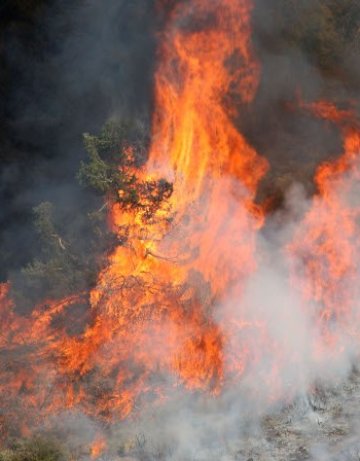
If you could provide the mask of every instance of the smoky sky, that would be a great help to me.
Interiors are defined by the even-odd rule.
[[[0,6],[1,38],[0,54],[1,64],[0,87],[1,158],[0,171],[0,197],[1,279],[6,278],[8,270],[21,266],[34,256],[34,235],[32,229],[32,208],[43,200],[53,201],[57,206],[71,209],[74,213],[89,202],[88,193],[81,190],[75,177],[80,162],[86,155],[82,146],[82,132],[97,133],[108,117],[115,113],[128,118],[135,117],[148,118],[150,113],[155,46],[156,18],[152,1],[112,1],[104,3],[93,0],[65,0],[18,2],[9,0]]]
[[[327,100],[340,107],[348,107],[349,102],[358,107],[360,72],[359,35],[358,28],[360,17],[360,4],[352,0],[303,0],[299,2],[285,2],[281,0],[255,0],[252,20],[254,49],[260,63],[262,72],[259,88],[254,102],[247,117],[242,119],[241,128],[259,153],[263,155],[270,161],[270,171],[262,184],[258,195],[261,201],[267,194],[277,194],[278,182],[282,182],[288,185],[293,181],[302,182],[310,194],[315,192],[313,178],[316,168],[322,161],[340,156],[342,149],[341,133],[333,123],[318,119],[299,109],[299,99],[307,101]]]
[[[163,24],[155,0],[124,0],[101,2],[94,0],[33,0],[26,2],[7,0],[0,5],[0,99],[0,158],[0,240],[0,277],[6,279],[9,271],[21,267],[36,255],[36,240],[32,227],[32,208],[43,200],[53,201],[57,207],[74,213],[87,207],[91,201],[90,192],[80,189],[76,179],[79,163],[86,155],[82,146],[82,132],[96,133],[108,118],[114,114],[128,118],[139,117],[150,121],[153,101],[153,80],[157,57],[156,47]],[[311,191],[314,171],[321,160],[341,154],[341,139],[336,127],[295,109],[297,94],[313,100],[325,97],[341,104],[349,99],[358,100],[360,69],[358,47],[355,35],[360,14],[358,2],[345,1],[333,28],[344,31],[345,43],[329,42],[316,35],[316,21],[322,5],[342,3],[334,0],[304,0],[300,2],[284,2],[280,0],[255,0],[253,16],[253,40],[255,52],[261,64],[262,74],[257,96],[249,108],[239,108],[239,128],[259,153],[269,159],[271,168],[259,190],[259,200],[276,189],[278,177],[285,177],[286,183],[296,180],[304,183]],[[334,47],[327,63],[319,62],[323,46],[325,50]],[[166,14],[180,2],[161,2]],[[303,30],[303,37],[294,40],[296,30]]]

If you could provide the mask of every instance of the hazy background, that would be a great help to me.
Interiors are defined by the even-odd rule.
[[[92,0],[4,0],[0,6],[0,277],[5,281],[10,271],[16,270],[30,261],[38,250],[32,223],[32,207],[47,199],[70,216],[89,207],[92,195],[79,187],[76,177],[79,161],[85,157],[81,136],[83,132],[97,132],[109,116],[115,113],[127,117],[139,117],[148,121],[151,113],[152,82],[156,60],[156,34],[163,20],[154,0],[120,0],[103,3]],[[340,154],[341,148],[340,136],[335,127],[299,111],[296,107],[296,95],[311,99],[326,97],[341,105],[350,98],[357,104],[360,78],[359,37],[360,3],[353,0],[256,0],[253,18],[255,50],[264,69],[258,95],[251,108],[239,108],[239,126],[259,152],[269,158],[272,169],[259,190],[259,200],[272,193],[276,207],[282,204],[284,190],[295,180],[304,183],[308,191],[312,193],[312,178],[315,167],[322,159]],[[162,1],[162,14],[180,1]]]
[[[101,2],[89,0],[55,0],[5,1],[0,4],[0,238],[0,279],[6,279],[9,270],[22,266],[32,258],[36,250],[32,225],[32,207],[44,200],[54,201],[57,206],[73,209],[86,207],[89,193],[81,190],[75,177],[81,160],[86,156],[82,144],[82,132],[97,132],[110,115],[117,111],[129,118],[140,113],[142,117],[148,117],[150,103],[155,50],[153,2],[140,0]]]

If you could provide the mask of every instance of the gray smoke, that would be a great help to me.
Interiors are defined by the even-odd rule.
[[[153,68],[155,61],[155,31],[158,26],[153,1],[110,1],[105,4],[89,0],[64,1],[52,0],[38,0],[35,8],[20,2],[5,2],[0,8],[2,47],[0,54],[2,72],[0,87],[2,103],[1,116],[2,141],[0,150],[1,164],[0,172],[2,205],[0,218],[1,254],[1,280],[7,280],[10,270],[17,270],[31,260],[38,251],[37,240],[32,228],[32,207],[45,200],[53,202],[60,213],[76,216],[95,203],[91,193],[82,190],[75,177],[81,160],[87,158],[81,142],[83,132],[97,133],[109,117],[143,118],[148,124],[151,110]]]
[[[105,432],[110,441],[105,459],[131,458],[138,460],[223,460],[359,460],[359,423],[360,377],[354,366],[357,346],[349,337],[343,337],[344,353],[335,359],[330,353],[319,363],[311,355],[312,344],[322,335],[314,323],[313,316],[321,306],[305,305],[300,293],[289,284],[289,263],[282,250],[302,225],[303,216],[312,205],[313,174],[320,161],[339,155],[341,151],[341,135],[336,127],[296,109],[297,94],[311,101],[325,97],[340,104],[358,97],[359,61],[357,26],[350,20],[360,14],[355,2],[346,2],[349,10],[344,20],[349,22],[347,43],[332,43],[334,54],[325,55],[316,48],[331,43],[315,35],[311,26],[321,8],[321,2],[307,0],[292,9],[279,0],[257,0],[253,19],[255,48],[263,67],[263,73],[258,95],[253,105],[240,113],[239,127],[260,153],[270,160],[271,170],[257,198],[279,191],[281,207],[268,221],[258,241],[260,270],[248,279],[242,299],[230,299],[216,308],[216,320],[224,326],[223,312],[237,320],[239,306],[245,306],[249,322],[260,318],[266,325],[268,337],[275,342],[282,355],[277,383],[267,381],[276,360],[271,350],[261,350],[260,359],[250,363],[242,380],[231,384],[218,399],[184,393],[177,388],[164,405],[148,410],[124,423],[108,428],[80,414],[62,415],[53,424],[59,437],[65,439],[72,450],[81,450],[97,432]],[[66,216],[73,216],[93,199],[89,194],[80,190],[74,179],[74,172],[84,155],[81,145],[81,134],[85,131],[94,132],[113,114],[149,118],[156,43],[154,32],[158,25],[152,1],[121,1],[99,2],[94,1],[56,2],[42,11],[31,34],[42,46],[30,50],[23,29],[9,27],[6,33],[5,50],[6,66],[16,83],[7,83],[6,102],[6,142],[2,150],[6,162],[1,170],[2,188],[1,235],[4,242],[5,261],[26,249],[26,260],[33,255],[28,249],[36,240],[31,233],[28,220],[19,219],[25,211],[44,199],[53,201]],[[232,336],[226,350],[227,358],[248,339],[255,346],[260,342],[259,331],[255,329],[238,336]],[[343,203],[354,207],[358,199],[356,175],[345,179],[353,192],[347,197],[342,197]],[[348,323],[356,321],[359,306],[354,305]],[[348,284],[355,300],[359,287]],[[338,75],[330,72],[336,64],[341,70]],[[12,268],[17,269],[25,260],[21,257]],[[273,384],[281,394],[272,397]],[[334,324],[335,332],[342,336],[342,329]],[[9,160],[15,152],[16,161]]]

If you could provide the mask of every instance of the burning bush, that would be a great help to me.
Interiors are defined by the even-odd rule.
[[[192,447],[205,442],[214,448],[217,433],[219,440],[241,420],[243,410],[259,415],[306,392],[320,376],[334,381],[338,374],[346,375],[355,350],[359,350],[359,288],[356,282],[360,269],[358,182],[359,174],[360,129],[355,108],[342,109],[326,101],[306,102],[298,96],[280,107],[299,112],[337,130],[341,157],[318,166],[312,158],[316,190],[312,198],[296,189],[286,193],[294,179],[286,174],[278,185],[281,211],[259,204],[258,193],[271,164],[234,123],[250,114],[262,82],[260,61],[255,55],[252,40],[252,2],[248,0],[194,0],[169,7],[166,25],[161,33],[154,84],[154,110],[150,135],[139,123],[109,121],[98,136],[84,135],[88,161],[82,163],[78,177],[82,185],[95,191],[97,207],[79,217],[58,213],[51,203],[44,202],[33,211],[41,247],[39,257],[12,282],[13,297],[9,296],[9,283],[0,286],[2,332],[0,374],[2,437],[18,430],[25,434],[53,418],[74,415],[75,424],[83,417],[93,429],[88,440],[94,458],[107,449],[106,436],[138,422],[149,425],[159,440],[158,420],[168,439],[185,445],[178,458],[193,457]],[[36,461],[56,461],[61,455],[56,447],[37,438],[19,442],[1,455],[11,461],[21,461],[27,454]],[[309,18],[309,37],[316,41],[323,71],[327,68],[322,41],[313,30],[313,24],[327,20],[328,8],[316,1],[315,18]],[[147,459],[147,440],[144,436],[132,452],[141,459]],[[177,416],[186,428],[177,433]],[[274,188],[275,177],[270,175],[267,187]],[[295,30],[294,39],[302,41],[302,35]]]

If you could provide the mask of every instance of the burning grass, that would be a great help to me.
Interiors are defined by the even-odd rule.
[[[195,0],[190,4],[181,2],[171,10],[162,37],[155,80],[155,110],[147,160],[143,143],[127,143],[121,136],[112,143],[113,125],[99,138],[85,136],[90,162],[82,165],[81,176],[106,196],[107,219],[114,238],[112,251],[98,270],[95,284],[87,291],[35,303],[24,317],[8,294],[9,284],[0,287],[3,327],[0,342],[4,358],[0,374],[3,438],[17,430],[26,435],[31,427],[43,427],[51,419],[78,412],[101,430],[91,432],[88,454],[100,459],[116,431],[142,419],[161,423],[154,429],[165,432],[165,438],[182,446],[175,455],[169,447],[146,446],[146,439],[138,435],[129,454],[139,459],[194,458],[196,449],[208,453],[218,444],[223,451],[232,428],[241,422],[244,433],[247,420],[256,419],[276,458],[281,459],[283,444],[294,445],[293,459],[310,457],[309,450],[300,444],[303,431],[284,422],[284,412],[274,412],[307,391],[320,376],[331,383],[346,375],[359,344],[358,279],[360,250],[357,240],[360,208],[357,197],[359,170],[360,133],[355,111],[341,109],[325,101],[308,103],[297,100],[299,109],[338,128],[342,141],[342,156],[317,168],[315,178],[316,192],[312,199],[301,195],[290,197],[282,192],[294,178],[278,177],[280,195],[285,197],[276,235],[267,240],[264,224],[273,220],[274,206],[259,201],[259,187],[270,166],[234,125],[239,106],[245,108],[253,102],[260,83],[261,65],[254,55],[251,40],[251,2],[247,0],[226,0],[221,3]],[[38,440],[22,443],[3,455],[18,461],[27,449],[36,461],[48,456],[55,461],[60,453]],[[42,208],[40,218],[58,252],[68,261],[67,243],[48,219],[48,207]],[[320,391],[316,390],[312,399],[306,400],[305,416],[325,412]],[[333,426],[325,434],[342,437],[340,426]],[[174,433],[177,412],[185,429]],[[238,95],[233,105],[223,97],[231,91]],[[41,270],[42,275],[50,268],[44,263],[32,268]],[[229,447],[233,457],[244,449]],[[154,438],[159,443],[159,433],[155,431]]]

